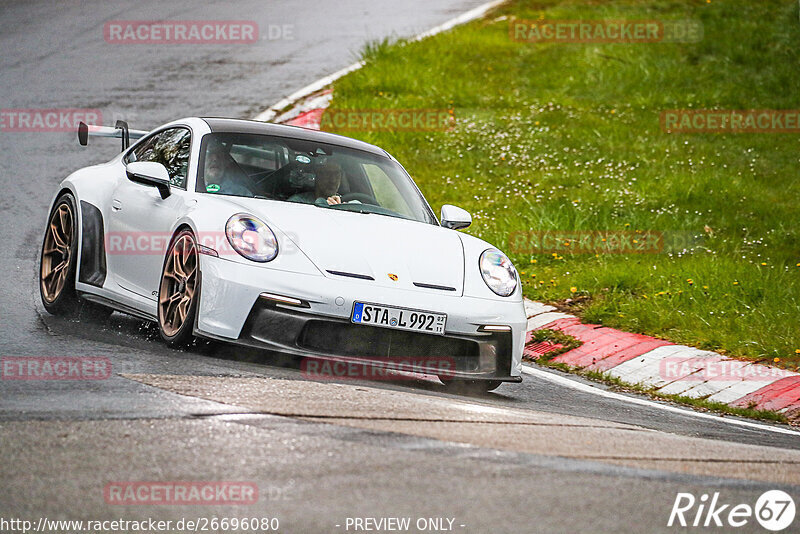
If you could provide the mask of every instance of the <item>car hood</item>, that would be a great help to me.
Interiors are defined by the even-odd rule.
[[[383,215],[356,213],[293,203],[252,199],[236,198],[236,204],[284,232],[304,254],[329,278],[356,281],[390,287],[424,291],[437,291],[451,296],[462,295],[464,286],[464,249],[458,232],[433,225]],[[374,281],[358,277],[371,277]]]

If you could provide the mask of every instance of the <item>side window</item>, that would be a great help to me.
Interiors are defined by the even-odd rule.
[[[151,161],[163,164],[169,172],[171,186],[186,188],[191,136],[189,130],[185,128],[173,128],[164,131],[146,140],[129,153],[126,159],[126,163],[137,161]]]

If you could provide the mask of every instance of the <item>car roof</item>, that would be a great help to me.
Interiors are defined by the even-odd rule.
[[[388,153],[384,150],[374,145],[344,136],[299,127],[249,120],[240,119],[203,117],[213,133],[225,132],[268,135],[329,144],[360,150],[387,157]]]

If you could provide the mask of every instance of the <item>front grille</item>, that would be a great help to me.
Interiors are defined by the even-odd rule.
[[[374,358],[378,357],[421,358],[436,356],[458,358],[478,357],[480,350],[479,343],[471,340],[381,328],[320,320],[310,320],[305,325],[297,341],[300,346],[310,350],[343,356]]]
[[[301,355],[335,356],[370,359],[401,358],[423,359],[422,365],[441,365],[429,359],[453,358],[456,372],[485,377],[509,377],[511,370],[512,332],[479,333],[442,336],[353,324],[344,319],[324,318],[310,315],[304,310],[280,306],[271,301],[259,298],[254,305],[244,325],[238,341],[242,344]],[[427,374],[438,374],[435,369]]]

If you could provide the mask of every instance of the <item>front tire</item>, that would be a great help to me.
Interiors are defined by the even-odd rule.
[[[193,329],[199,292],[199,265],[197,244],[192,231],[182,230],[174,238],[166,256],[162,272],[158,298],[158,324],[161,337],[169,346],[178,347],[189,345],[193,339]]]

